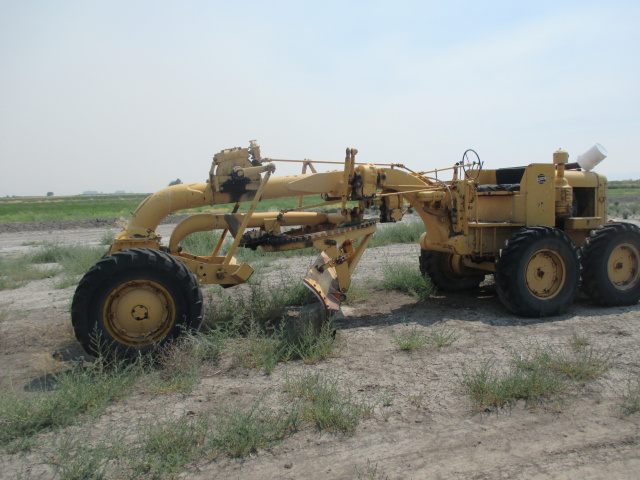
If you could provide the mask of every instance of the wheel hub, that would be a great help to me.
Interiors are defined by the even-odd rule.
[[[625,243],[617,246],[612,252],[608,260],[607,271],[610,280],[619,290],[626,290],[635,287],[640,279],[640,253],[635,245]]]
[[[165,336],[170,330],[173,325],[175,316],[175,305],[171,296],[167,290],[156,282],[145,280],[135,280],[126,282],[116,287],[108,297],[104,307],[104,316],[105,326],[110,334],[120,342],[127,345],[134,346],[148,345],[154,343]]]
[[[566,280],[566,267],[562,258],[557,252],[550,250],[540,250],[531,257],[526,267],[526,285],[531,294],[541,299],[547,300],[556,296],[562,289]]]

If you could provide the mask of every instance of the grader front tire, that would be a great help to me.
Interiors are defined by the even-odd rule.
[[[100,260],[85,275],[77,287],[72,304],[72,323],[76,337],[88,354],[95,355],[120,356],[130,358],[151,352],[159,346],[191,330],[197,330],[201,325],[203,306],[202,295],[196,278],[187,267],[169,254],[146,248],[138,248],[119,251]]]
[[[610,223],[600,227],[591,234],[582,250],[583,279],[583,289],[590,299],[599,305],[608,306],[634,305],[640,300],[640,229],[635,225],[627,223]]]
[[[484,280],[484,275],[481,274],[461,275],[456,272],[452,264],[456,257],[453,254],[422,249],[420,257],[420,270],[423,276],[429,277],[435,286],[444,291],[460,291],[475,288]]]
[[[495,278],[497,291],[502,302],[506,308],[518,315],[529,317],[539,317],[556,315],[567,309],[572,303],[578,289],[580,274],[580,266],[577,248],[565,233],[553,227],[536,226],[522,229],[510,237],[497,260]]]

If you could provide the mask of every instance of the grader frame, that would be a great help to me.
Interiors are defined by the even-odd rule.
[[[470,163],[467,156],[448,170],[453,179],[443,182],[441,171],[415,172],[400,164],[369,164],[356,162],[357,149],[347,149],[344,162],[315,162],[303,159],[301,175],[274,177],[275,163],[296,161],[262,158],[258,144],[253,140],[248,148],[231,148],[215,154],[207,182],[172,186],[156,192],[142,202],[123,231],[118,234],[106,255],[88,272],[78,286],[71,309],[75,334],[88,353],[99,353],[91,339],[96,330],[106,339],[106,349],[131,355],[149,351],[189,329],[199,328],[202,316],[201,284],[218,284],[227,287],[245,283],[254,271],[246,262],[238,264],[234,256],[239,247],[276,251],[315,247],[321,253],[304,280],[323,305],[327,315],[338,310],[350,286],[352,273],[376,230],[376,220],[366,219],[364,211],[377,204],[381,222],[399,222],[410,207],[414,209],[426,227],[421,239],[420,269],[441,289],[458,290],[477,286],[487,273],[495,273],[496,288],[504,305],[516,314],[528,316],[554,315],[569,307],[579,287],[581,264],[578,248],[582,250],[583,284],[592,298],[602,304],[632,304],[640,298],[640,229],[631,224],[607,224],[606,207],[607,191],[606,178],[593,172],[566,169],[568,154],[561,149],[553,154],[553,162],[512,169],[485,170],[479,160]],[[195,207],[235,203],[232,213],[191,215],[176,226],[166,245],[155,230],[167,215]],[[218,243],[210,256],[197,256],[181,251],[180,242],[193,232],[223,230]],[[255,212],[260,200],[299,196],[298,208],[276,212]],[[339,164],[342,169],[318,173],[315,164]],[[322,196],[322,204],[303,206],[304,196]],[[330,204],[339,206],[338,213],[321,213],[313,209]],[[225,255],[220,250],[228,233],[234,238]],[[251,202],[246,212],[239,212],[240,202]]]

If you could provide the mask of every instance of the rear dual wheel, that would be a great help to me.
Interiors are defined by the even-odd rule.
[[[605,306],[630,305],[636,304],[640,299],[640,229],[635,225],[627,223],[610,223],[602,226],[592,232],[582,250],[583,274],[582,272],[583,289],[588,296],[597,304]]]
[[[133,357],[151,352],[159,346],[189,331],[199,329],[202,319],[203,306],[202,295],[196,278],[185,265],[167,253],[145,248],[137,248],[119,251],[101,259],[87,272],[77,287],[72,304],[72,323],[76,337],[88,354],[99,355]]]
[[[522,316],[533,317],[554,316],[565,310],[571,305],[578,290],[580,275],[580,262],[577,249],[569,237],[563,232],[553,227],[535,226],[522,229],[510,237],[497,260],[495,277],[496,289],[503,304],[512,312]]]

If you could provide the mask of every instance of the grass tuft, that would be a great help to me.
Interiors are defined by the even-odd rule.
[[[349,393],[345,394],[340,393],[337,386],[337,380],[330,380],[319,374],[314,375],[307,375],[293,379],[289,378],[286,379],[285,389],[292,399],[298,398],[302,399],[300,415],[302,420],[313,421],[320,430],[338,431],[349,435],[353,434],[361,418],[369,418],[373,412],[373,408],[365,403],[357,404],[353,402]]]
[[[622,395],[622,402],[621,406],[624,413],[630,415],[640,412],[640,380],[636,379],[635,383],[632,379],[629,379],[626,391]]]
[[[209,439],[214,452],[240,458],[245,457],[251,453],[276,443],[282,439],[291,431],[296,429],[299,423],[298,411],[294,408],[291,412],[282,411],[272,411],[262,406],[261,401],[246,409],[237,407],[229,409],[218,417],[216,427],[217,433]]]
[[[228,328],[240,328],[244,326],[245,332],[254,322],[262,327],[273,328],[277,325],[289,307],[306,305],[316,302],[315,296],[301,283],[290,283],[283,280],[278,286],[266,286],[262,284],[255,284],[249,285],[250,295],[241,297],[221,296],[211,297],[208,302],[204,323],[213,328],[219,328],[224,325]]]
[[[405,222],[386,226],[377,230],[370,242],[369,247],[375,247],[392,243],[417,243],[424,232],[425,234],[425,227],[423,221],[407,221]]]
[[[9,446],[26,438],[34,436],[43,431],[72,425],[83,415],[96,416],[112,401],[128,393],[139,373],[137,365],[124,366],[119,364],[106,365],[99,359],[88,366],[77,364],[69,371],[54,375],[51,381],[42,385],[43,392],[20,395],[12,391],[0,393],[0,446]]]
[[[355,472],[358,480],[388,480],[389,477],[378,471],[378,464],[372,464],[370,459],[367,459],[366,465],[362,471],[355,466]]]
[[[62,271],[62,276],[54,284],[54,288],[63,289],[77,284],[81,275],[90,269],[104,254],[104,249],[100,247],[93,247],[81,245],[64,246],[54,243],[46,243],[39,250],[32,254],[23,258],[25,262],[40,264],[51,263],[58,263],[62,269],[44,271],[48,273],[48,277],[55,276]]]
[[[570,346],[574,352],[578,352],[585,349],[589,345],[589,341],[587,337],[579,333],[574,332],[570,341]]]
[[[39,268],[31,263],[27,256],[20,256],[13,258],[4,258],[0,257],[0,290],[7,290],[19,288],[31,280],[38,280],[53,277],[59,273],[59,269],[47,269]]]
[[[100,245],[109,246],[114,242],[116,234],[112,231],[108,230],[101,235],[100,240]]]
[[[430,332],[430,342],[437,347],[444,347],[449,346],[456,342],[458,338],[458,333],[457,329],[453,328],[449,328],[444,326],[433,326]]]
[[[391,336],[402,351],[413,351],[425,346],[429,341],[429,336],[415,325],[410,329],[404,329],[399,331],[395,329],[391,329]]]
[[[322,322],[318,330],[318,320],[304,315],[297,318],[285,320],[273,331],[268,331],[254,323],[247,336],[246,341],[238,344],[236,353],[244,365],[253,368],[263,368],[266,374],[270,374],[279,362],[292,360],[297,358],[302,359],[304,363],[314,364],[325,358],[335,354],[336,347],[335,340],[336,334],[331,322]]]
[[[478,410],[483,411],[496,407],[503,407],[511,404],[520,398],[533,405],[541,399],[564,391],[571,382],[587,382],[599,377],[611,368],[611,355],[609,351],[602,351],[592,347],[575,351],[570,340],[571,351],[559,350],[550,346],[536,347],[522,353],[512,353],[513,365],[507,373],[500,375],[492,363],[485,363],[476,370],[464,373],[463,385]]]
[[[456,329],[444,327],[445,326],[433,327],[427,332],[415,325],[410,329],[403,329],[401,330],[391,329],[390,334],[402,351],[413,351],[419,349],[428,344],[432,344],[438,347],[443,347],[452,345],[458,339],[458,333]]]
[[[159,351],[156,357],[156,363],[159,368],[151,373],[147,378],[153,391],[157,393],[190,392],[200,381],[202,368],[209,362],[214,361],[220,354],[228,337],[225,332],[212,331],[206,334],[186,335],[167,345]]]
[[[107,474],[111,455],[110,449],[104,444],[100,444],[96,446],[91,446],[86,438],[73,437],[69,435],[65,435],[55,442],[55,452],[47,462],[54,467],[58,477],[62,480],[75,480],[79,479],[88,480],[102,480],[108,478]]]
[[[371,289],[369,285],[362,286],[358,284],[354,284],[352,283],[347,293],[347,299],[342,303],[350,306],[369,300],[371,295],[370,291]]]
[[[506,375],[500,376],[494,371],[494,364],[486,363],[477,370],[472,372],[464,372],[463,383],[474,404],[479,411],[484,411],[494,407],[504,407],[519,399],[534,403],[542,397],[557,393],[564,389],[564,383],[558,377],[548,370],[542,368],[526,370],[515,368],[511,369]]]
[[[407,264],[387,264],[385,267],[381,287],[386,290],[396,290],[408,293],[421,300],[425,300],[435,294],[436,289],[428,277],[423,277],[416,266]]]
[[[181,472],[186,465],[204,456],[206,447],[206,442],[209,432],[209,424],[206,418],[184,415],[178,418],[163,420],[157,423],[144,425],[140,427],[140,450],[133,465],[133,471],[137,473],[149,474],[151,478],[168,478]]]

